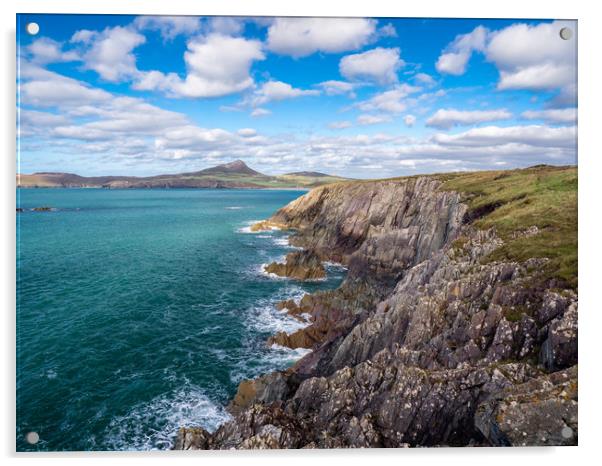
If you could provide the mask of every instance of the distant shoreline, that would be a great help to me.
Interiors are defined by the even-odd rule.
[[[70,189],[93,190],[120,191],[119,190],[127,191],[138,190],[217,190],[221,191],[238,190],[267,191],[303,191],[307,192],[315,188],[313,187],[232,187],[152,187],[133,187],[129,188],[125,187],[113,188],[89,186],[91,187],[79,186],[16,186],[16,189],[36,190],[37,189]]]

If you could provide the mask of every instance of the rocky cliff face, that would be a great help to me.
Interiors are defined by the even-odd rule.
[[[230,408],[236,417],[211,434],[201,429],[181,429],[176,442],[176,449],[385,447],[452,445],[572,445],[577,443],[577,294],[537,275],[547,259],[534,257],[522,263],[486,261],[486,257],[504,243],[493,229],[479,231],[470,224],[486,212],[468,212],[458,193],[442,191],[436,178],[428,177],[403,180],[330,185],[314,190],[281,209],[263,226],[278,225],[296,230],[290,242],[303,248],[307,257],[340,262],[348,266],[348,276],[339,289],[305,296],[300,303],[284,302],[280,307],[291,315],[308,314],[312,324],[291,335],[277,334],[269,341],[293,347],[306,347],[314,350],[289,370],[265,375],[256,380],[243,382]],[[536,235],[537,227],[516,234]]]

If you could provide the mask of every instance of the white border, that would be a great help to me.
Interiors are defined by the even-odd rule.
[[[600,47],[602,43],[600,19],[594,7],[597,2],[506,0],[497,3],[469,0],[422,0],[411,2],[387,0],[355,1],[300,0],[294,3],[278,0],[224,0],[220,1],[152,0],[5,0],[1,3],[2,45],[1,73],[3,96],[0,114],[3,146],[2,158],[3,240],[1,277],[5,334],[2,343],[3,382],[0,386],[4,403],[0,424],[1,453],[10,465],[18,458],[23,465],[40,459],[50,464],[96,462],[108,459],[143,465],[175,460],[190,463],[241,463],[287,465],[343,461],[352,465],[376,461],[396,463],[403,462],[425,465],[436,464],[489,465],[532,462],[544,462],[548,465],[588,463],[601,454],[597,450],[600,427],[600,365],[598,361],[602,309],[597,291],[600,273],[601,199],[602,174],[600,138],[602,134],[601,99]],[[26,455],[14,453],[15,423],[14,405],[15,303],[15,176],[15,16],[16,12],[150,14],[334,16],[370,16],[506,18],[558,18],[579,20],[579,147],[583,150],[579,152],[580,350],[580,394],[579,447],[571,448],[375,450],[332,451],[226,452],[207,452],[199,454],[139,453],[130,454],[100,453]]]

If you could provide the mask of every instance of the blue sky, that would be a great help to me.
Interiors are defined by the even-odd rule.
[[[306,169],[363,178],[438,172],[523,167],[541,163],[576,164],[576,23],[571,21],[360,18],[307,18],[155,17],[111,15],[26,15],[17,16],[20,172],[59,171],[85,175],[116,174],[147,175],[195,170],[239,159],[270,175]],[[38,22],[40,32],[32,37],[25,32],[26,23]],[[567,26],[574,32],[571,40],[561,40],[559,30]]]

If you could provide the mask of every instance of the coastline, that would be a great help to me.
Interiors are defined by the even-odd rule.
[[[228,409],[235,417],[210,434],[202,429],[180,429],[174,449],[387,447],[453,445],[570,445],[576,443],[576,331],[577,295],[559,281],[543,282],[534,289],[531,284],[547,266],[547,259],[532,258],[523,263],[508,261],[482,263],[483,259],[507,243],[494,230],[475,227],[476,212],[459,192],[442,190],[446,182],[433,176],[409,179],[327,186],[310,191],[255,226],[271,229],[273,224],[294,231],[289,243],[325,262],[341,263],[349,272],[338,289],[305,295],[299,303],[281,302],[288,315],[308,314],[311,324],[291,334],[277,333],[267,343],[312,350],[289,368],[242,382]],[[560,422],[567,422],[574,436],[543,435]],[[542,409],[549,418],[544,425],[526,429]],[[515,238],[541,234],[536,227],[513,233]],[[562,347],[553,332],[562,327]],[[512,433],[525,428],[526,438]],[[502,413],[507,422],[499,425]],[[457,328],[457,321],[469,322]]]

